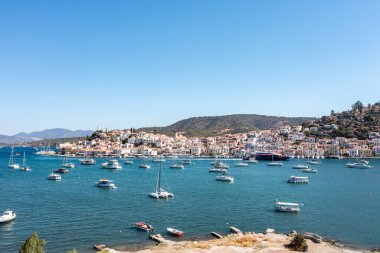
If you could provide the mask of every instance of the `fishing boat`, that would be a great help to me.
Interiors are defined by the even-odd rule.
[[[178,169],[184,169],[184,166],[180,164],[173,164],[169,166],[171,167],[169,168]]]
[[[22,171],[31,171],[30,167],[27,165],[26,160],[26,156],[24,151],[23,158]]]
[[[140,163],[139,168],[147,169],[150,169],[151,166],[147,164],[141,164]]]
[[[309,168],[301,170],[305,173],[316,173],[319,171],[316,169]]]
[[[68,160],[66,156],[65,155],[61,166],[64,168],[75,168],[75,164],[69,161]]]
[[[297,184],[305,184],[309,183],[309,181],[308,177],[292,176],[287,180],[288,183]]]
[[[184,232],[177,229],[172,228],[168,227],[167,230],[168,233],[175,236],[181,237],[184,233]]]
[[[234,178],[232,176],[228,176],[228,173],[227,172],[223,172],[221,175],[217,175],[216,178],[217,181],[221,181],[232,182],[230,183],[234,182]]]
[[[60,168],[53,171],[56,173],[65,174],[69,172],[70,171],[64,168]]]
[[[83,165],[95,165],[96,163],[96,161],[94,159],[90,158],[87,157],[87,152],[84,153],[84,158],[80,160],[80,164]]]
[[[275,204],[275,211],[282,212],[299,213],[301,211],[300,208],[300,204],[298,203],[280,202],[276,201]]]
[[[107,162],[101,164],[102,168],[109,169],[121,169],[122,167],[116,159],[112,159]]]
[[[367,169],[373,168],[374,167],[368,164],[369,163],[361,162],[355,162],[353,163],[348,163],[345,165],[349,168],[352,168]]]
[[[135,164],[134,163],[134,162],[129,160],[125,160],[124,163],[124,164],[129,165]]]
[[[50,180],[57,181],[61,180],[61,176],[57,174],[52,173],[50,174],[49,174],[47,179]]]
[[[11,148],[10,160],[9,161],[8,167],[14,169],[19,169],[20,167],[20,165],[14,162],[14,145],[12,145]]]
[[[149,231],[153,231],[154,229],[152,225],[147,224],[143,222],[139,222],[135,224],[138,229],[143,230],[149,232]]]
[[[6,210],[3,214],[3,215],[0,216],[0,223],[4,223],[9,222],[15,219],[16,217],[16,213],[14,213],[14,212],[10,210]]]
[[[97,187],[105,188],[116,189],[116,185],[113,182],[113,181],[106,179],[100,179],[96,184]]]
[[[248,163],[243,162],[235,164],[235,167],[247,167],[250,165]]]
[[[156,188],[155,192],[149,194],[150,197],[158,199],[163,198],[175,197],[174,196],[174,194],[169,192],[162,188],[161,177],[162,164],[160,161],[160,165],[158,171],[157,181]],[[161,161],[161,156],[160,159]]]

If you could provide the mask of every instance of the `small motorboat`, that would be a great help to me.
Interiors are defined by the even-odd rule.
[[[307,165],[300,164],[299,164],[292,165],[292,168],[295,169],[307,169],[310,167]]]
[[[62,164],[62,167],[65,168],[75,168],[75,164],[70,162],[68,163],[66,163]]]
[[[220,181],[224,181],[233,183],[234,182],[234,178],[230,176],[228,176],[227,172],[223,172],[221,175],[217,175],[216,178],[216,180]]]
[[[47,179],[50,180],[58,181],[61,180],[61,176],[57,174],[52,173],[50,174],[49,174]]]
[[[184,160],[180,162],[180,164],[187,165],[191,165],[192,164],[191,160]]]
[[[240,163],[235,164],[235,167],[248,167],[249,165],[249,164],[244,162],[240,162]]]
[[[228,171],[226,169],[218,168],[211,168],[210,167],[209,172],[217,172],[218,173],[219,172],[224,173]]]
[[[150,169],[150,165],[146,164],[141,164],[140,163],[139,168]]]
[[[318,171],[319,170],[315,169],[308,168],[306,169],[301,170],[305,173],[317,173]]]
[[[267,163],[267,166],[283,166],[283,163],[281,162],[271,162]]]
[[[320,165],[321,163],[321,161],[319,160],[311,160],[307,162],[309,163],[307,164]]]
[[[122,167],[116,159],[112,159],[107,162],[101,164],[102,168],[109,169],[121,169]]]
[[[100,179],[98,183],[96,183],[97,188],[98,187],[105,188],[116,189],[116,187],[114,183],[113,182],[113,181],[106,179]]]
[[[178,169],[184,169],[184,166],[180,164],[173,164],[169,166],[171,167],[169,168]]]
[[[56,173],[58,173],[65,174],[69,172],[69,170],[62,168],[60,168],[53,171]]]
[[[125,164],[130,165],[134,164],[134,162],[129,160],[125,160],[124,163]]]
[[[167,230],[169,234],[180,237],[184,234],[184,232],[173,228],[168,227]]]
[[[3,215],[0,216],[0,223],[4,223],[14,220],[16,217],[16,213],[14,213],[14,212],[10,210],[6,210],[3,214]]]
[[[138,229],[142,230],[147,231],[147,232],[152,231],[154,230],[153,226],[150,225],[143,222],[139,222],[135,224]]]

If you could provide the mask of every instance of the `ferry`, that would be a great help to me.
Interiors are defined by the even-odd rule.
[[[307,177],[291,176],[287,181],[288,183],[299,184],[305,184],[309,183],[309,178]]]
[[[299,213],[301,211],[300,208],[300,204],[298,203],[280,202],[276,201],[275,206],[275,211],[282,212]]]
[[[284,155],[274,152],[267,151],[269,152],[267,152],[257,151],[249,155],[251,156],[244,159],[246,160],[250,160],[248,159],[253,158],[257,160],[262,160],[271,161],[269,160],[278,161],[282,161],[290,159],[290,156]]]

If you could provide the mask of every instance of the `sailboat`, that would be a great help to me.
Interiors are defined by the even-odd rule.
[[[8,167],[14,169],[19,169],[20,167],[20,165],[16,163],[14,163],[14,145],[12,145],[11,148],[10,160],[9,161]]]
[[[62,167],[65,168],[75,168],[75,164],[69,161],[68,160],[66,156],[65,155],[63,160]]]
[[[156,191],[152,193],[149,194],[150,197],[158,199],[163,198],[175,197],[174,196],[174,194],[167,191],[162,188],[161,187],[161,173],[162,165],[161,167],[162,162],[160,162],[160,165],[158,171],[158,175],[156,187]],[[160,153],[160,161],[161,159],[161,151]]]
[[[283,166],[283,163],[281,162],[275,162],[273,158],[273,154],[272,157],[272,162],[270,162],[266,165],[269,166]]]
[[[28,165],[27,167],[26,160],[26,156],[24,151],[23,157],[22,170],[25,171],[31,171],[29,167]]]

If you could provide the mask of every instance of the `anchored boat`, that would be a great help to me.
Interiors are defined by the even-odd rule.
[[[3,214],[3,215],[0,216],[0,223],[4,223],[14,220],[16,217],[16,213],[14,213],[14,212],[10,210],[6,210]]]
[[[309,181],[308,177],[307,177],[291,176],[287,181],[288,183],[299,184],[305,184],[309,183]]]
[[[168,227],[167,230],[169,234],[180,237],[184,234],[184,232],[173,228]]]
[[[282,212],[298,213],[302,210],[300,210],[300,205],[299,203],[281,202],[276,201],[275,206],[275,211]]]

